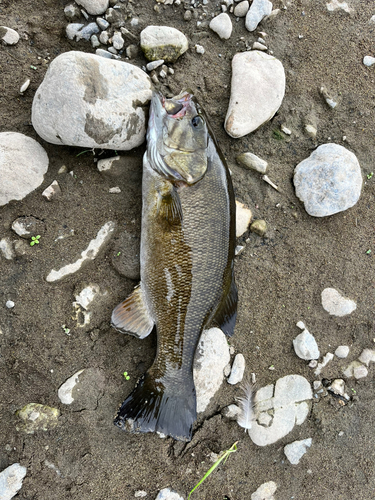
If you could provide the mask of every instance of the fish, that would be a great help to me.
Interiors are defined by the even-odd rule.
[[[152,94],[147,134],[147,149],[143,158],[141,239],[140,259],[141,281],[131,294],[112,311],[111,325],[117,330],[144,339],[156,326],[157,342],[156,356],[152,365],[138,381],[134,389],[119,408],[114,424],[123,430],[133,433],[156,432],[181,441],[190,441],[197,416],[196,405],[196,392],[193,377],[194,355],[203,329],[218,326],[228,337],[233,334],[236,320],[238,296],[234,275],[235,235],[235,201],[231,175],[203,110],[192,92],[184,91],[175,97],[167,98],[156,92]]]

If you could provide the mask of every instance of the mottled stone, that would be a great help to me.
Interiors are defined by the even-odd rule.
[[[60,416],[60,412],[58,409],[35,403],[29,403],[16,413],[23,423],[22,427],[18,426],[16,427],[20,428],[28,434],[32,434],[36,431],[40,430],[47,431],[56,427],[58,423],[58,417]]]
[[[188,41],[185,35],[175,28],[164,26],[149,26],[140,33],[140,44],[146,58],[150,61],[164,59],[165,62],[175,62],[188,48]]]

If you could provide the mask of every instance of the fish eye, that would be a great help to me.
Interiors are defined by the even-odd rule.
[[[192,125],[196,128],[203,125],[204,124],[204,120],[203,119],[200,115],[197,115],[193,117],[191,121]]]

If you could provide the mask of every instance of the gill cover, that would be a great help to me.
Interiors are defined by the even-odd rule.
[[[205,175],[207,168],[207,155],[208,133],[207,125],[199,105],[190,92],[184,92],[171,99],[166,99],[158,93],[154,93],[151,102],[149,125],[147,135],[149,160],[153,169],[166,178],[172,181],[182,181],[190,185],[196,183]]]

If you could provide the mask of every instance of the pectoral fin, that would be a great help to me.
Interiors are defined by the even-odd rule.
[[[232,276],[231,286],[229,292],[220,304],[211,323],[212,326],[216,326],[222,330],[229,337],[233,335],[236,320],[238,296],[237,289],[234,279],[234,276]]]
[[[123,333],[128,333],[142,339],[149,335],[153,328],[154,322],[149,315],[146,305],[145,305],[143,292],[141,286],[139,286],[122,302],[113,310],[111,321],[111,325],[117,330]]]
[[[157,211],[158,215],[167,220],[171,224],[181,223],[183,215],[182,214],[182,209],[181,205],[180,198],[175,188],[173,186],[168,192],[158,193]]]

